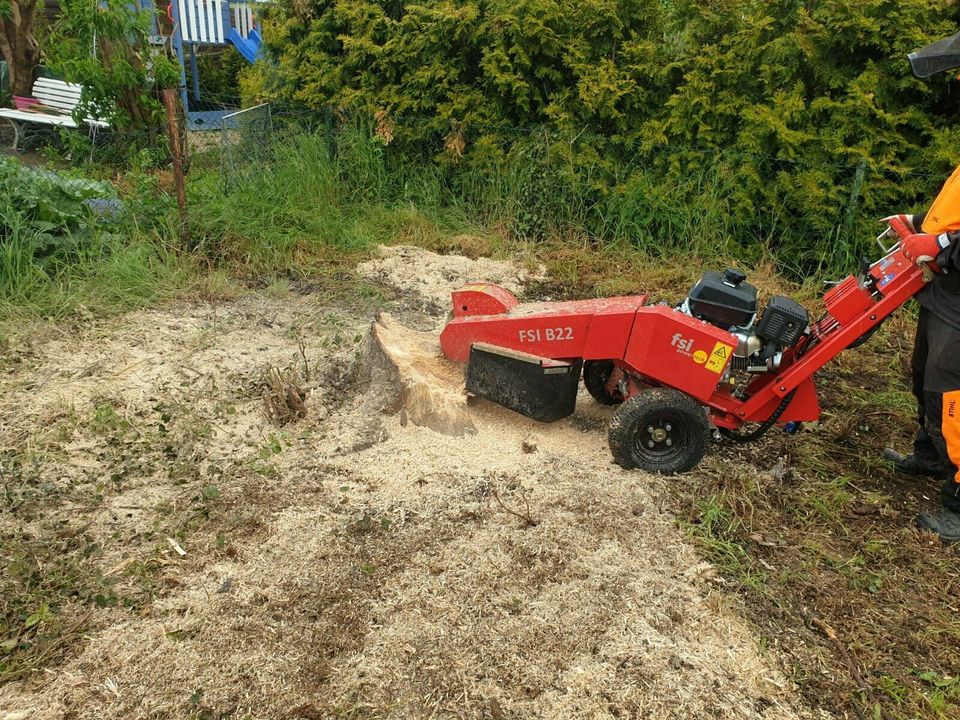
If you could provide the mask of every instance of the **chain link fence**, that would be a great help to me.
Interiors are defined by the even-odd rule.
[[[252,172],[256,173],[268,160],[274,140],[274,131],[270,104],[261,104],[256,106],[223,116],[220,134],[220,146],[221,176],[224,188],[228,188],[241,176]]]

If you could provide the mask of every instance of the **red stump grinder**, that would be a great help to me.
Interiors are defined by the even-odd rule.
[[[930,267],[919,267],[903,255],[898,242],[876,263],[865,262],[858,276],[849,275],[824,294],[825,313],[812,323],[805,308],[784,295],[771,297],[762,313],[758,311],[758,292],[739,271],[707,272],[680,305],[648,304],[646,295],[567,302],[522,304],[508,291],[494,284],[470,284],[452,292],[453,315],[441,334],[441,348],[448,359],[467,363],[466,390],[532,418],[550,423],[573,413],[581,374],[588,393],[601,404],[619,405],[609,425],[609,444],[615,461],[623,467],[670,474],[692,469],[702,459],[712,440],[725,437],[739,443],[755,440],[776,424],[791,432],[803,422],[819,420],[820,410],[813,374],[842,351],[863,344],[887,317],[919,291],[933,277]],[[894,218],[883,237],[906,236],[909,230]]]

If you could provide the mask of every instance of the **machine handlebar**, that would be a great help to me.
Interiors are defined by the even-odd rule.
[[[900,251],[902,240],[915,232],[898,216],[894,216],[885,220],[888,224],[887,228],[877,237],[877,242],[885,255],[873,265],[875,266]],[[941,270],[935,263],[929,263],[925,261],[919,261],[915,263],[922,269],[923,283],[930,283]],[[886,238],[896,238],[895,242],[888,246],[883,243]]]

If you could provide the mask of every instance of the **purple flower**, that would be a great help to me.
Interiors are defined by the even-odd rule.
[[[114,221],[120,218],[123,208],[123,204],[119,199],[113,198],[88,198],[83,202],[97,218],[106,221]]]

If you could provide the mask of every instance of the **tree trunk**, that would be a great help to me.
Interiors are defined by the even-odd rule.
[[[118,60],[130,65],[138,75],[142,67],[142,59],[137,49],[125,41],[115,44],[107,38],[102,37],[98,39],[98,58],[105,70],[109,73]],[[143,103],[142,90],[138,88],[129,87],[116,90],[114,99],[118,107],[127,112],[130,118],[132,126],[138,128],[150,128],[152,139],[154,132],[154,123]]]
[[[9,0],[9,13],[0,19],[0,51],[8,64],[11,93],[20,96],[30,96],[32,91],[33,72],[40,59],[40,49],[32,34],[37,6],[37,0],[29,0],[25,2],[18,0]]]

